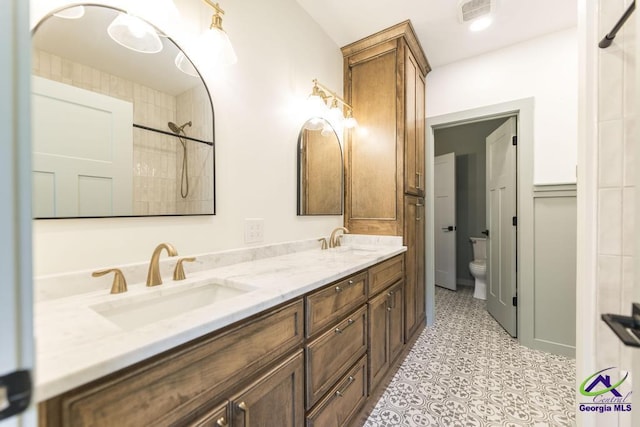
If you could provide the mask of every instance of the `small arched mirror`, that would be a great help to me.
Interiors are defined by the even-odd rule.
[[[214,122],[212,101],[204,81],[177,44],[151,25],[107,6],[92,5],[74,6],[54,12],[41,20],[32,32],[33,215],[37,218],[61,218],[215,214],[214,154]],[[154,42],[148,51],[138,51],[115,38],[116,32],[126,32],[122,19],[135,20],[129,28],[130,32],[148,28]]]
[[[301,129],[298,140],[298,215],[341,215],[343,211],[343,162],[341,146],[337,134],[328,121],[318,118],[314,118],[307,121]]]

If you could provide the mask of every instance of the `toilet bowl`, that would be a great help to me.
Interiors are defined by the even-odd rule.
[[[474,294],[474,298],[486,300],[486,273],[487,269],[486,264],[486,238],[475,237],[471,237],[470,242],[472,243],[474,260],[469,263],[469,268],[471,275],[475,278]]]

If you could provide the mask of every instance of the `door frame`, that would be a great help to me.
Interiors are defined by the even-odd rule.
[[[31,197],[30,87],[31,71],[31,39],[29,29],[29,2],[10,0],[5,5],[0,21],[0,61],[11,66],[0,69],[0,87],[4,95],[0,101],[0,187],[5,202],[0,209],[0,235],[5,237],[0,242],[0,270],[3,275],[0,287],[0,323],[3,330],[0,355],[0,377],[16,370],[31,370],[33,379],[34,355],[32,301],[33,288],[32,284]],[[36,413],[33,394],[35,389],[32,382],[32,393],[30,409],[20,415],[9,418],[0,422],[4,426],[36,426]]]
[[[427,223],[426,228],[426,253],[425,258],[426,272],[427,325],[433,325],[435,318],[435,288],[434,261],[435,251],[434,220],[434,130],[496,118],[516,116],[518,141],[517,158],[517,208],[518,222],[517,257],[516,262],[518,290],[517,313],[517,332],[520,343],[528,347],[534,348],[534,314],[533,310],[534,282],[533,173],[534,98],[530,97],[427,118],[426,124],[426,153],[425,158]]]

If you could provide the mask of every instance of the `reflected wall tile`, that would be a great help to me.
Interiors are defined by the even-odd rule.
[[[635,117],[630,118],[626,118],[624,124],[624,186],[635,186],[635,146],[638,140],[637,127],[637,121]]]
[[[598,103],[599,103],[598,114],[600,121],[619,119],[623,117],[623,79],[624,52],[619,48],[617,48],[612,45],[609,49],[599,51],[599,67],[598,78],[599,82]]]

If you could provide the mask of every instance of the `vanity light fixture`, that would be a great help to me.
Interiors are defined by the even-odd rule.
[[[53,15],[60,18],[69,19],[78,19],[84,16],[85,12],[84,6],[77,6],[73,7],[70,7],[55,13]]]
[[[214,3],[210,0],[203,0],[215,10],[209,29],[201,35],[201,48],[206,49],[206,56],[211,63],[223,65],[231,65],[237,63],[237,57],[229,38],[227,34],[222,27],[222,15],[224,15],[224,11],[219,5],[219,3]]]
[[[353,115],[353,107],[346,102],[334,92],[314,79],[312,91],[308,99],[308,103],[313,116],[322,116],[327,115],[333,120],[337,122],[342,122],[343,126],[349,129],[357,126],[357,122]],[[330,102],[331,108],[329,109],[327,102]]]
[[[133,15],[126,13],[120,13],[107,29],[108,34],[114,41],[123,46],[134,51],[144,53],[156,53],[161,51],[163,47],[162,43],[155,28],[141,19]]]

